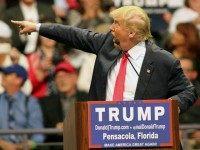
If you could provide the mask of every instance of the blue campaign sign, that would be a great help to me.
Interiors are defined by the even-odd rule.
[[[138,101],[106,102],[97,103],[95,102],[89,102],[88,113],[89,118],[88,122],[89,126],[89,146],[90,148],[121,147],[152,147],[173,146],[172,137],[172,122],[170,118],[172,105],[169,101],[164,101],[160,100],[158,101],[147,100],[145,101]]]

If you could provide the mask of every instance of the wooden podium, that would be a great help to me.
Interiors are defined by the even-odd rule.
[[[64,150],[77,150],[102,149],[102,147],[91,147],[90,141],[91,139],[90,135],[91,133],[90,129],[91,125],[90,106],[93,104],[104,104],[104,106],[108,104],[109,105],[114,104],[117,102],[105,101],[89,101],[87,102],[80,102],[72,103],[69,111],[64,122]],[[128,147],[125,148],[121,147],[114,147],[114,149],[154,149],[179,150],[180,148],[179,132],[178,111],[178,105],[176,101],[172,100],[142,100],[142,103],[146,104],[161,103],[159,104],[165,103],[169,103],[170,107],[170,112],[167,117],[169,117],[170,127],[170,132],[166,134],[170,134],[170,145],[165,144],[165,146],[148,147],[144,146],[145,147],[132,147],[134,148]],[[123,100],[123,104],[129,103],[130,106],[130,101],[125,102]],[[138,102],[140,101],[135,101]]]

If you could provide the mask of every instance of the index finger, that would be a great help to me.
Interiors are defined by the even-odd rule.
[[[23,21],[17,21],[11,20],[11,22],[17,25],[23,25]]]

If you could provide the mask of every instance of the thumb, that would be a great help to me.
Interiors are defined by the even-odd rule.
[[[26,33],[30,34],[30,31],[26,28],[25,28],[21,30],[20,29],[19,34],[28,34]]]

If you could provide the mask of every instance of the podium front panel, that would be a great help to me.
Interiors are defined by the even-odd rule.
[[[134,148],[142,147],[140,148],[149,147],[173,147],[174,143],[173,140],[173,136],[172,115],[172,103],[168,100],[137,100],[133,101],[122,101],[118,102],[108,101],[95,102],[95,101],[88,102],[88,120],[89,148],[123,148],[130,147]]]

